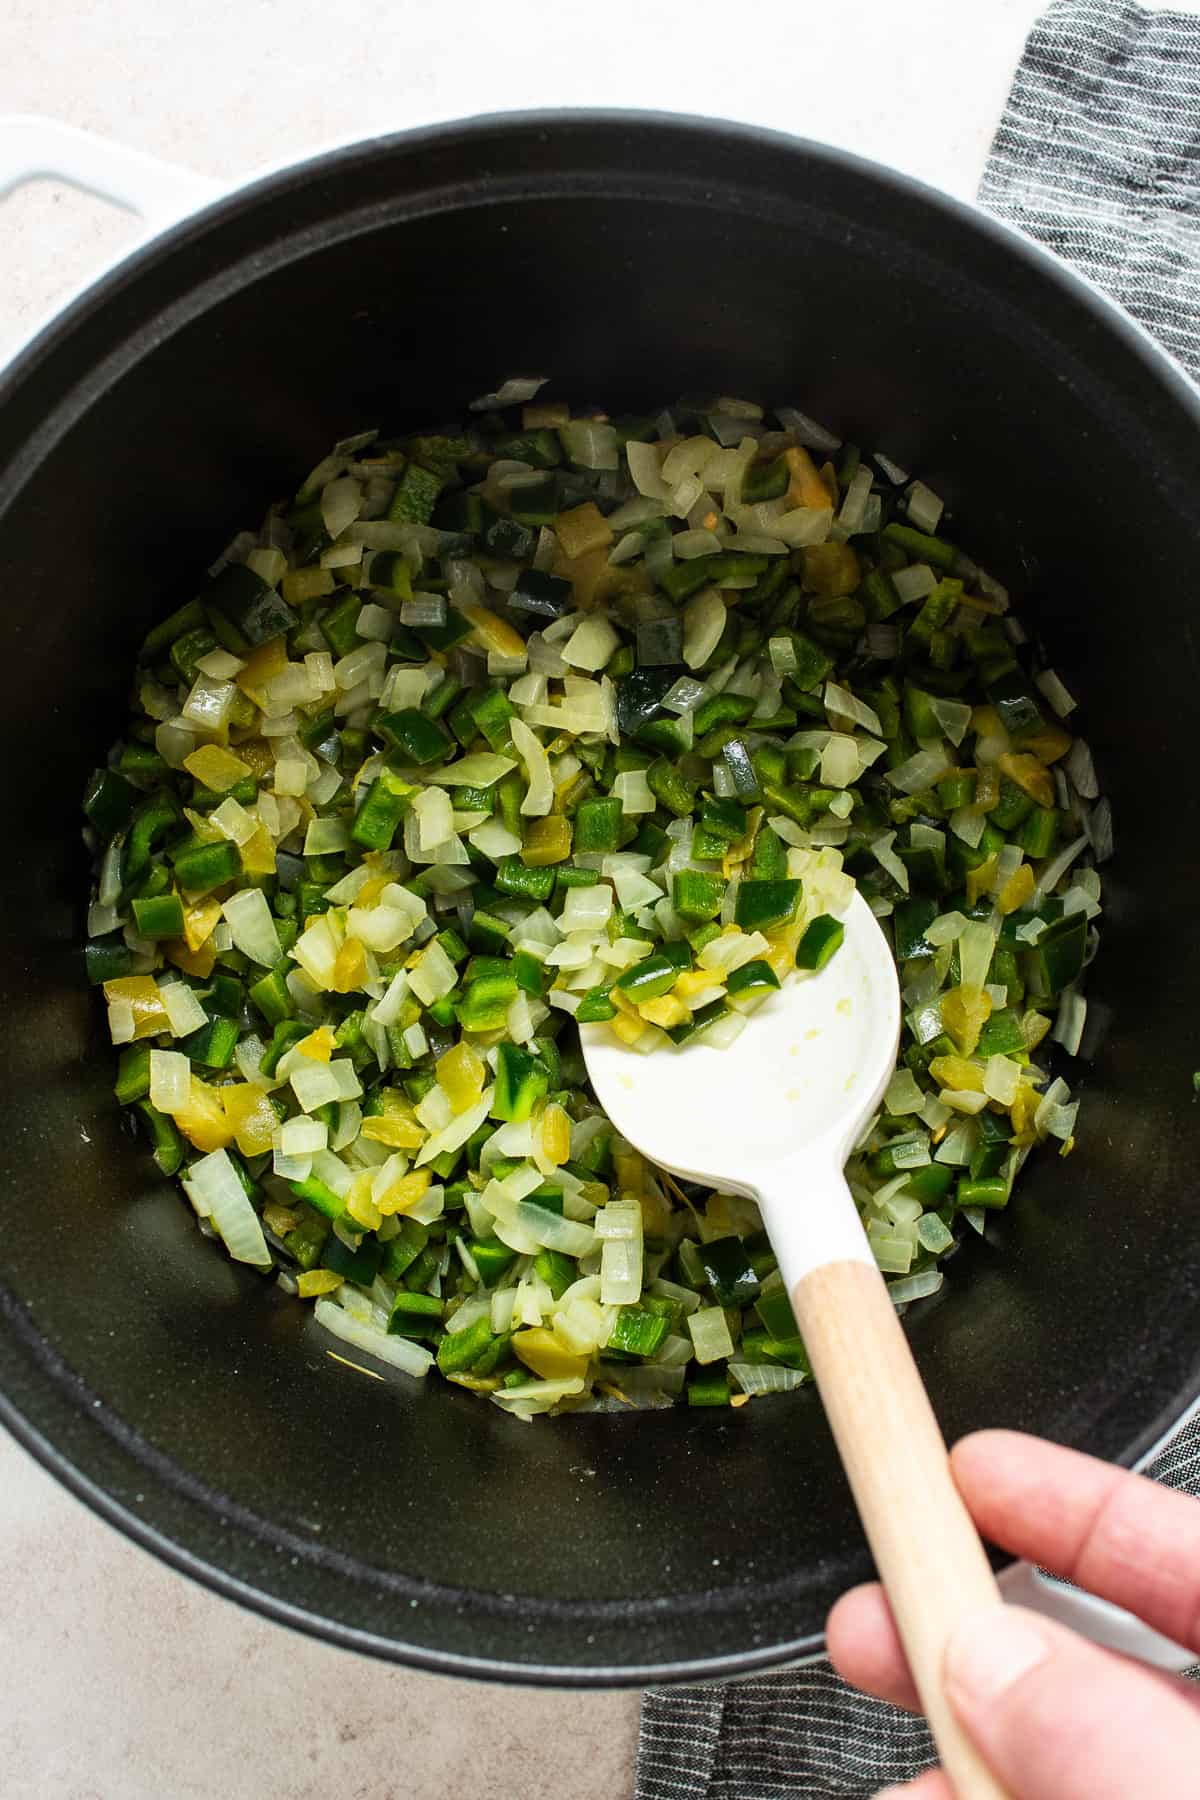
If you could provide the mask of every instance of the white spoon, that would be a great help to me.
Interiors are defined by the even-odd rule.
[[[943,1692],[942,1663],[946,1642],[957,1621],[1001,1598],[984,1550],[950,1474],[946,1446],[843,1175],[844,1162],[883,1095],[895,1065],[901,1015],[897,978],[889,947],[867,903],[856,893],[844,917],[845,942],[820,974],[788,982],[758,1008],[740,1039],[726,1051],[698,1043],[645,1055],[626,1048],[603,1025],[580,1028],[588,1070],[599,1101],[618,1130],[647,1157],[677,1175],[755,1198],[775,1249],[829,1420],[946,1771],[962,1800],[995,1800],[1004,1793],[958,1725]]]

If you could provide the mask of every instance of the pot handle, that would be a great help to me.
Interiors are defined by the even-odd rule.
[[[138,215],[152,231],[161,230],[216,199],[223,190],[219,183],[129,147],[47,117],[35,115],[0,116],[0,199],[25,183],[41,178],[62,179]]]
[[[1103,1646],[1162,1670],[1178,1673],[1200,1662],[1200,1656],[1156,1632],[1128,1612],[1046,1574],[1028,1562],[1018,1561],[1001,1571],[997,1581],[1006,1601],[1031,1609]]]

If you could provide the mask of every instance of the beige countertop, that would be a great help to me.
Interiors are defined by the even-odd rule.
[[[1037,0],[930,0],[728,5],[695,0],[685,9],[611,0],[604,7],[462,0],[453,8],[356,0],[318,6],[311,0],[211,0],[203,9],[164,0],[6,0],[0,11],[0,112],[47,113],[231,184],[259,167],[356,137],[489,110],[585,104],[651,107],[731,117],[838,142],[964,196],[973,193]],[[473,1684],[398,1669],[336,1650],[263,1621],[181,1578],[102,1524],[0,1433],[0,1528],[3,1792],[11,1800],[292,1800],[335,1794],[350,1800],[550,1800],[619,1800],[631,1792],[638,1698],[634,1693],[574,1694]],[[35,182],[0,204],[0,357],[98,264],[138,236],[130,217],[54,182]]]

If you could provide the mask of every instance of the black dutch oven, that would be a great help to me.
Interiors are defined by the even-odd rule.
[[[26,1446],[108,1521],[213,1589],[342,1645],[453,1673],[592,1684],[740,1673],[818,1648],[826,1608],[870,1563],[815,1393],[714,1412],[518,1422],[444,1384],[369,1380],[333,1360],[307,1310],[203,1241],[185,1204],[120,1127],[101,1009],[83,984],[79,949],[87,875],[77,813],[84,776],[119,727],[132,652],[150,622],[185,597],[219,544],[352,429],[428,425],[513,372],[551,372],[560,396],[637,409],[701,388],[796,405],[922,474],[949,501],[956,535],[1017,593],[1075,692],[1118,827],[1085,1049],[1081,1142],[1069,1160],[1036,1157],[1011,1208],[955,1258],[943,1293],[909,1312],[912,1342],[948,1438],[985,1423],[1025,1428],[1128,1464],[1143,1460],[1200,1391],[1200,1113],[1190,1100],[1200,1001],[1195,744],[1198,395],[1130,321],[1049,257],[979,213],[837,151],[744,129],[656,116],[575,113],[486,120],[363,143],[252,184],[158,238],[77,301],[9,370],[0,385],[0,831],[0,945],[3,1237],[0,1243],[0,1415]]]

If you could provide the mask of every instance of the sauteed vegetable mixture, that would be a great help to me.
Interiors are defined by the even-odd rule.
[[[678,1184],[619,1139],[589,1093],[574,1023],[602,1020],[639,1052],[673,1055],[731,1043],[769,992],[837,955],[841,913],[856,883],[892,935],[904,994],[902,1052],[882,1110],[847,1167],[874,1251],[899,1306],[936,1291],[956,1241],[1008,1201],[1026,1156],[1071,1151],[1077,1105],[1046,1065],[1050,1042],[1078,1051],[1111,822],[1066,687],[1033,655],[1003,590],[958,545],[932,489],[794,412],[726,398],[687,400],[656,417],[579,416],[514,380],[451,432],[346,438],[256,530],[239,533],[192,597],[153,629],[139,651],[129,724],[84,797],[95,872],[86,960],[120,1051],[115,1095],[229,1255],[272,1274],[341,1340],[418,1378],[432,1369],[514,1413],[743,1403],[810,1378],[802,1341],[753,1204]]]

